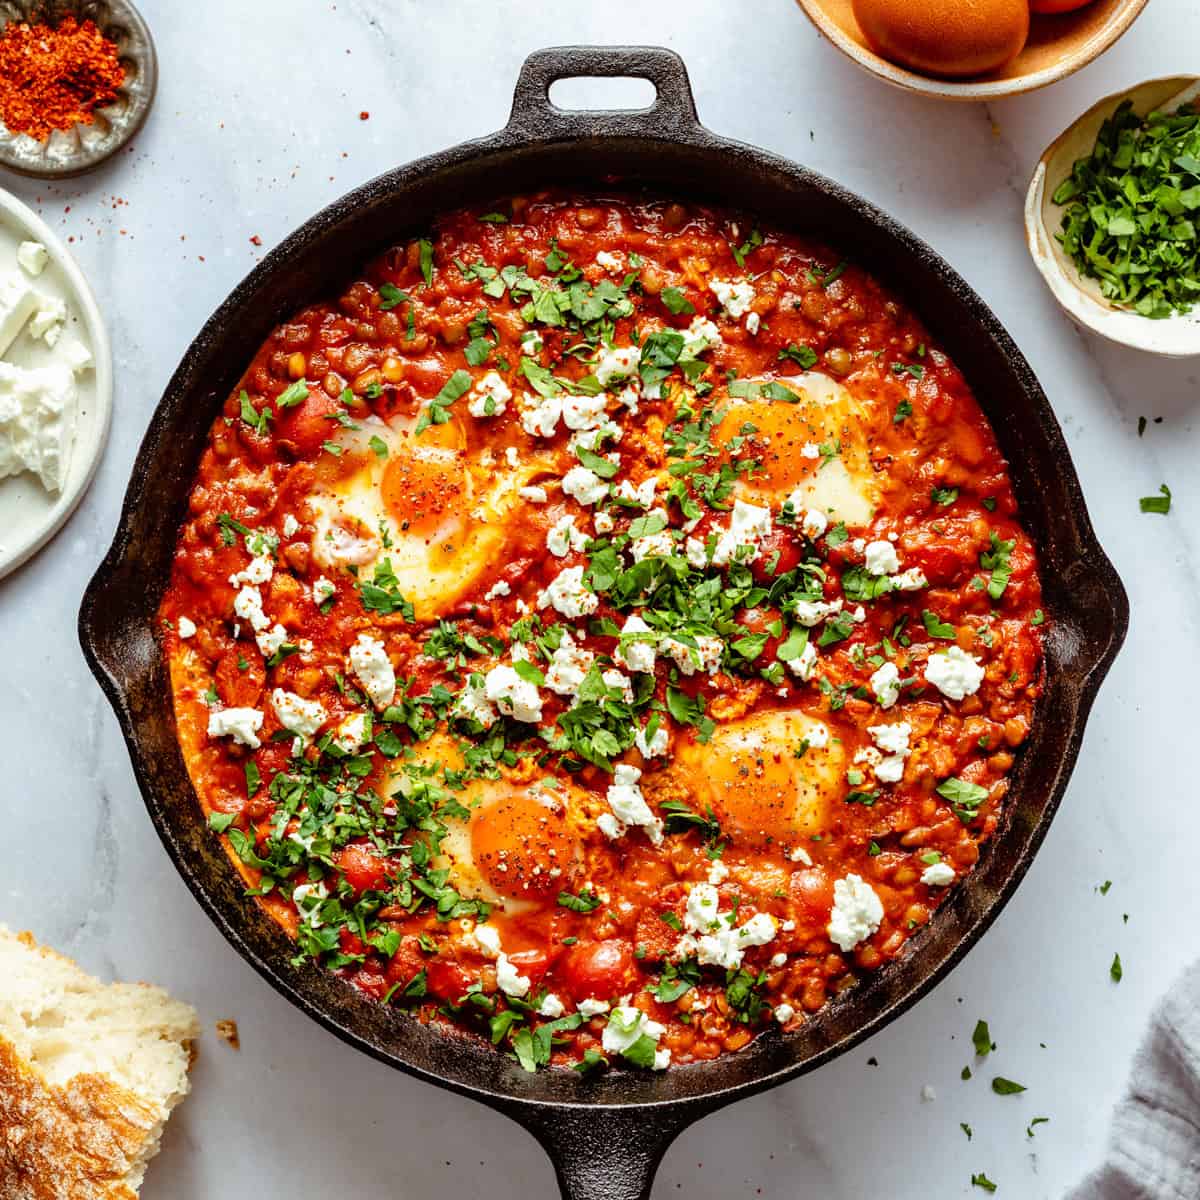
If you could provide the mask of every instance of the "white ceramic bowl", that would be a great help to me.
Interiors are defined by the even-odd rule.
[[[94,366],[77,378],[78,408],[75,437],[62,491],[48,494],[37,479],[28,473],[0,480],[0,578],[8,574],[46,544],[68,519],[92,480],[107,438],[112,409],[112,362],[108,337],[98,306],[79,267],[50,228],[36,213],[8,192],[0,188],[0,266],[10,270],[18,243],[25,240],[39,241],[48,250],[49,262],[33,283],[38,290],[59,296],[67,303],[68,317],[62,338],[75,337],[91,350]],[[23,332],[5,357],[19,365],[36,366],[49,354],[42,346],[31,346],[28,334]]]
[[[1151,80],[1102,99],[1061,134],[1043,154],[1033,174],[1025,202],[1026,240],[1032,259],[1058,302],[1075,323],[1116,343],[1166,357],[1200,356],[1200,310],[1163,319],[1150,319],[1113,305],[1102,296],[1097,280],[1082,277],[1053,235],[1061,228],[1062,208],[1052,202],[1053,192],[1070,173],[1075,161],[1091,152],[1101,125],[1126,97],[1133,99],[1135,112],[1143,115],[1167,103],[1174,109],[1200,92],[1200,79],[1194,76],[1177,76]]]

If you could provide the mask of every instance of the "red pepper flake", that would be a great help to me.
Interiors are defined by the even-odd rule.
[[[358,118],[362,121],[368,120],[370,115],[368,111],[361,111]]]
[[[11,22],[0,34],[0,118],[9,131],[45,141],[54,130],[66,130],[79,123],[92,124],[94,110],[112,104],[125,77],[124,67],[119,63],[116,43],[104,37],[91,18],[80,23],[74,16],[67,16],[56,26]]]
[[[258,235],[252,235],[249,240],[252,244],[257,247],[262,245],[262,238]]]

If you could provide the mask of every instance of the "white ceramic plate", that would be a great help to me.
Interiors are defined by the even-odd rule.
[[[94,367],[77,375],[78,408],[75,436],[62,492],[48,494],[34,475],[24,474],[0,480],[0,577],[5,576],[43,547],[68,519],[92,480],[107,438],[112,406],[112,369],[110,344],[99,310],[82,272],[57,237],[39,216],[9,193],[0,188],[0,274],[19,270],[15,256],[19,242],[30,240],[42,243],[50,255],[44,271],[32,283],[39,291],[61,297],[67,305],[67,320],[60,339],[76,338],[91,351]],[[32,367],[52,362],[54,353],[40,341],[35,342],[25,330],[16,339],[3,358],[18,365]]]

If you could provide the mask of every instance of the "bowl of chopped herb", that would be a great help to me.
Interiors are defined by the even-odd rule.
[[[1200,77],[1175,76],[1151,80],[1101,100],[1062,133],[1042,155],[1029,186],[1025,208],[1026,236],[1031,255],[1056,300],[1077,324],[1119,344],[1168,357],[1200,356]]]

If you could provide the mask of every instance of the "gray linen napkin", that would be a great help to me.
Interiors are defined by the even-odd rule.
[[[1115,1108],[1105,1163],[1069,1192],[1064,1200],[1198,1200],[1200,1196],[1200,963],[1194,964],[1174,983],[1153,1014],[1147,1035],[1135,1057],[1126,1093]]]

